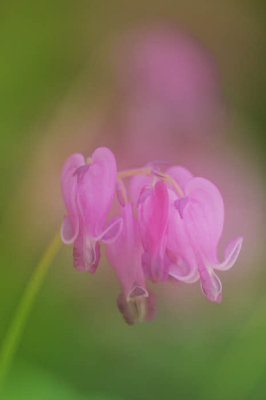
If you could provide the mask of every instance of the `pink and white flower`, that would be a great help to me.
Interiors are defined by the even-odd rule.
[[[121,217],[112,219],[106,228],[105,226],[108,213],[112,204],[115,188],[117,172],[116,161],[112,152],[107,148],[102,147],[95,150],[87,164],[82,154],[72,154],[66,161],[63,168],[61,178],[61,184],[63,197],[68,214],[64,219],[61,229],[61,236],[64,243],[69,244],[74,242],[73,258],[76,269],[87,270],[94,273],[98,265],[100,257],[99,241],[108,242],[114,240],[119,233],[122,227],[122,221]]]
[[[117,240],[107,245],[107,255],[110,262],[116,273],[121,285],[122,292],[118,298],[118,306],[127,323],[132,324],[136,321],[146,320],[150,320],[154,318],[156,313],[155,296],[149,292],[146,286],[144,272],[142,266],[141,256],[143,251],[137,222],[133,216],[131,204],[127,203],[121,209],[123,224],[123,228]]]
[[[75,268],[95,272],[100,258],[100,241],[107,245],[107,256],[120,282],[121,290],[117,303],[120,310],[128,324],[133,324],[137,321],[153,319],[156,313],[155,297],[147,288],[146,279],[153,282],[166,281],[171,278],[186,283],[192,283],[200,280],[203,292],[210,301],[220,303],[222,298],[222,285],[214,270],[226,271],[231,268],[237,260],[242,244],[242,237],[238,237],[230,241],[226,248],[223,262],[218,262],[217,249],[223,229],[224,221],[224,203],[218,188],[210,181],[201,177],[195,177],[185,168],[178,166],[169,167],[165,173],[159,170],[153,162],[144,168],[117,172],[115,157],[109,148],[97,148],[87,162],[81,154],[73,154],[65,162],[61,177],[62,191],[67,213],[61,228],[61,235],[64,243],[74,243],[73,257]],[[121,216],[113,218],[106,225],[107,217],[112,205],[115,189],[120,204]],[[129,194],[122,178],[132,177]]]
[[[169,274],[179,280],[187,282],[194,282],[199,276],[201,283],[202,289],[204,293],[210,301],[220,302],[222,298],[222,286],[220,280],[214,271],[214,269],[224,271],[230,269],[236,261],[240,251],[243,239],[242,237],[238,237],[230,241],[226,248],[223,262],[219,262],[217,256],[217,247],[222,233],[224,221],[224,206],[222,197],[217,187],[211,182],[206,179],[199,177],[194,177],[185,169],[181,167],[171,167],[167,172],[168,175],[173,177],[182,189],[184,193],[184,197],[179,197],[175,194],[170,195],[172,199],[170,208],[169,221],[168,249],[174,262],[169,269]]]

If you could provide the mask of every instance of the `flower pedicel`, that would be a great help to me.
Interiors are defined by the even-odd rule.
[[[67,211],[61,229],[61,240],[67,244],[74,243],[73,254],[73,263],[76,268],[94,273],[98,265],[100,257],[100,241],[107,246],[107,256],[121,284],[121,293],[118,298],[118,306],[128,324],[138,321],[154,319],[156,312],[155,297],[146,287],[145,279],[155,282],[171,279],[188,283],[200,281],[203,292],[210,301],[220,303],[222,298],[222,285],[214,270],[227,270],[233,266],[237,259],[242,245],[242,237],[235,238],[227,245],[223,261],[219,262],[217,256],[217,247],[222,233],[224,220],[224,206],[222,197],[216,186],[208,180],[200,177],[195,177],[185,168],[173,165],[164,172],[150,164],[144,168],[117,172],[115,156],[108,148],[102,147],[95,150],[89,159],[85,160],[81,154],[73,154],[66,161],[63,167],[61,178],[62,193]],[[107,224],[107,218],[113,202],[115,193],[120,204],[121,216],[113,218]],[[124,181],[130,178],[129,185]]]

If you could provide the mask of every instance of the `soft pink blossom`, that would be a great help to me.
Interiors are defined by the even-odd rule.
[[[100,240],[107,245],[107,256],[119,280],[121,287],[121,293],[118,298],[117,304],[127,323],[132,324],[138,321],[153,319],[156,313],[155,297],[147,288],[145,279],[156,282],[172,279],[186,283],[192,283],[200,280],[203,292],[210,301],[219,303],[222,298],[222,285],[214,270],[225,271],[232,267],[236,261],[242,245],[242,237],[238,237],[230,241],[226,247],[223,262],[218,262],[217,249],[223,229],[224,221],[224,205],[222,197],[217,187],[207,179],[193,176],[185,167],[173,166],[163,172],[158,162],[151,162],[142,168],[117,172],[115,157],[108,148],[97,148],[86,162],[82,154],[73,154],[67,160],[63,168],[61,180],[63,197],[68,214],[64,219],[61,230],[62,240],[66,243],[74,243],[74,264],[76,268],[94,272],[99,262],[100,254]],[[108,214],[112,206],[115,189],[120,207],[121,215],[112,219],[106,224]],[[132,177],[129,185],[130,191],[123,180]]]
[[[74,266],[78,269],[84,269],[94,273],[98,265],[100,256],[99,240],[106,242],[115,239],[121,229],[122,222],[121,218],[115,218],[105,227],[108,212],[112,204],[115,188],[117,170],[115,158],[112,152],[107,148],[102,147],[95,150],[87,164],[82,154],[72,154],[66,161],[64,165],[61,177],[61,184],[63,197],[68,214],[64,219],[61,229],[61,236],[64,243],[69,244],[74,242],[73,259],[74,257]]]
[[[144,252],[142,256],[142,262],[145,273],[149,280],[156,281],[166,280],[168,276],[167,265],[165,256],[167,237],[168,211],[169,202],[167,189],[165,183],[161,181],[155,183],[154,187],[145,186],[140,194],[137,207],[138,211],[138,220]]]
[[[171,167],[166,173],[173,177],[183,190],[184,196],[180,198],[177,194],[171,194],[171,200],[169,224],[168,248],[170,253],[170,257],[174,262],[169,269],[169,274],[179,280],[189,282],[193,282],[199,275],[203,292],[210,301],[220,302],[222,297],[222,285],[217,275],[215,274],[214,269],[225,271],[232,267],[237,259],[242,245],[242,237],[238,237],[230,241],[226,248],[224,261],[219,262],[217,256],[217,247],[222,233],[224,221],[224,206],[222,197],[219,191],[215,185],[206,179],[199,177],[192,177],[190,172],[180,167]]]
[[[146,287],[144,274],[141,261],[142,251],[141,241],[138,227],[135,218],[133,217],[131,204],[127,203],[121,209],[123,224],[122,232],[115,241],[107,245],[107,255],[110,262],[116,273],[121,285],[122,291],[118,298],[118,306],[127,323],[132,324],[137,320],[149,320],[154,318],[156,313],[155,302],[155,297]]]

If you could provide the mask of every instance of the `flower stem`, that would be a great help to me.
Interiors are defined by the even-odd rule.
[[[172,184],[176,191],[180,197],[184,197],[184,194],[180,187],[174,179],[168,175],[160,171],[154,170],[150,168],[142,169],[138,169],[126,170],[118,172],[118,178],[121,179],[130,177],[141,174],[144,175],[149,175],[153,174],[158,177]]]
[[[9,370],[19,344],[22,333],[33,304],[35,298],[39,290],[51,263],[60,247],[61,241],[59,233],[57,233],[42,256],[33,274],[31,279],[25,289],[12,321],[11,322],[6,335],[3,341],[0,353],[0,389],[1,389]]]
[[[174,179],[170,176],[166,174],[159,171],[155,171],[155,175],[162,178],[163,179],[167,181],[172,184],[176,191],[180,197],[184,197],[183,191],[182,191],[180,187]]]
[[[150,175],[152,173],[152,169],[148,168],[140,168],[138,169],[134,169],[121,171],[117,174],[119,178],[126,178],[137,175],[142,174],[146,175]]]
[[[127,192],[124,184],[122,179],[121,178],[117,178],[117,196],[120,203],[120,204],[124,205],[128,203],[128,201]],[[121,199],[120,197],[121,194]]]

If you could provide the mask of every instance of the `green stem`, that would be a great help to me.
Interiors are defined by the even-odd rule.
[[[51,242],[41,258],[33,274],[31,279],[26,287],[6,335],[3,341],[0,353],[0,389],[1,389],[5,380],[19,344],[22,333],[33,304],[35,298],[39,290],[52,261],[60,247],[61,241],[58,232]]]
[[[170,176],[166,174],[159,171],[154,170],[150,168],[142,168],[144,169],[138,168],[140,169],[125,170],[118,172],[117,176],[120,180],[124,178],[132,177],[133,176],[142,174],[145,175],[149,175],[153,174],[171,183],[180,197],[184,197],[184,194],[180,187],[174,179]]]
[[[152,169],[150,168],[138,168],[136,169],[124,170],[117,173],[119,174],[117,174],[119,178],[126,178],[131,177],[137,175],[143,174],[146,175],[150,175],[152,173]]]

